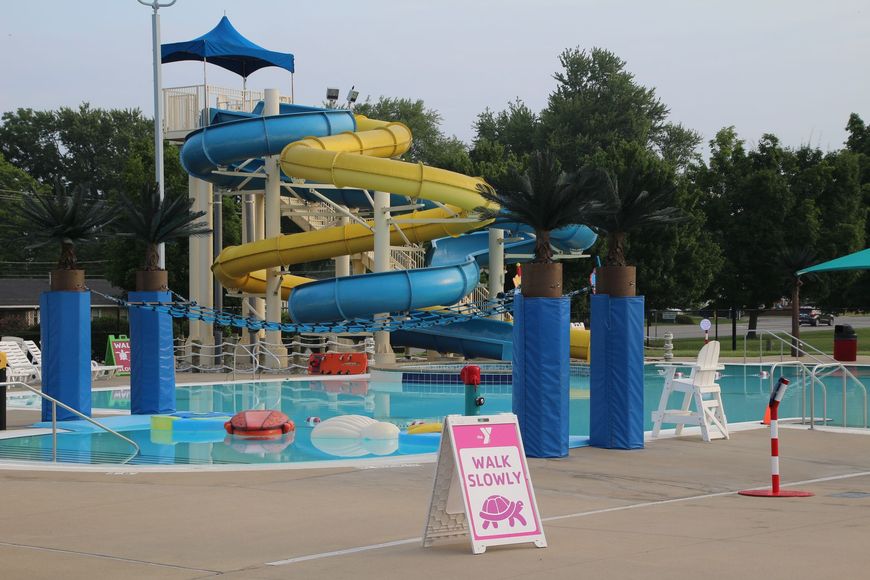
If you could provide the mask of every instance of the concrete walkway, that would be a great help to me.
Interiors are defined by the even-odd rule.
[[[567,459],[529,461],[550,548],[520,546],[493,548],[475,557],[465,541],[423,550],[419,543],[431,488],[434,464],[362,469],[319,469],[242,472],[147,473],[123,466],[104,473],[0,470],[0,576],[4,578],[202,578],[220,575],[235,579],[282,578],[593,578],[598,579],[763,578],[859,578],[868,576],[867,540],[870,536],[870,436],[786,428],[781,431],[783,481],[817,494],[807,499],[766,499],[735,496],[736,490],[768,485],[769,441],[766,429],[735,432],[731,440],[704,444],[697,436],[656,440],[640,451],[614,451],[590,448],[573,450]]]

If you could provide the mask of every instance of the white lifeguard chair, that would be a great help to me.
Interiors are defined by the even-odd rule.
[[[720,386],[716,383],[717,371],[723,368],[718,362],[721,343],[712,340],[702,348],[688,378],[679,378],[675,376],[676,366],[669,366],[658,409],[652,413],[653,425],[652,438],[658,437],[663,423],[676,424],[675,431],[676,436],[681,435],[684,425],[699,425],[704,442],[711,442],[711,427],[716,427],[720,434],[715,437],[729,439],[729,435]],[[680,409],[667,409],[669,398],[672,392],[681,392],[685,395]],[[690,408],[694,400],[694,409]]]

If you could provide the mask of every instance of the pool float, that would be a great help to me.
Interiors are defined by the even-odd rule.
[[[234,436],[256,439],[267,439],[276,438],[295,430],[295,425],[285,414],[274,410],[248,410],[239,412],[223,425],[226,432]]]
[[[388,455],[398,450],[399,428],[391,423],[377,421],[371,418],[359,415],[343,415],[324,420],[315,426],[311,434],[311,442],[318,449],[331,455],[342,457],[357,457],[370,454],[379,455]]]
[[[202,413],[188,412],[175,412],[177,413],[152,415],[150,419],[151,431],[186,432],[194,432],[222,430],[224,423],[230,419],[229,415],[225,413],[213,412]]]
[[[443,428],[443,424],[439,422],[432,422],[428,423],[420,423],[409,425],[407,432],[410,435],[433,433],[440,433]]]

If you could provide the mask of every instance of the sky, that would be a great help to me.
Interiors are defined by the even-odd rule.
[[[363,99],[384,96],[420,99],[443,116],[442,130],[469,143],[474,138],[474,121],[487,107],[499,111],[517,97],[535,111],[543,109],[556,85],[552,75],[559,70],[558,54],[567,48],[607,48],[623,59],[640,84],[653,88],[670,110],[670,120],[698,131],[707,143],[721,127],[732,125],[751,146],[766,132],[775,133],[785,145],[796,147],[807,144],[829,150],[842,147],[848,115],[854,111],[870,123],[870,4],[865,0],[572,0],[347,0],[177,0],[175,5],[160,10],[163,43],[188,40],[209,31],[225,13],[242,35],[268,49],[296,55],[295,94],[297,103],[320,105],[327,86],[342,88],[342,98],[353,84]],[[25,2],[10,2],[0,21],[0,113],[20,108],[51,109],[85,103],[104,108],[138,108],[153,116],[151,9],[133,0],[32,0]],[[202,63],[174,63],[163,66],[163,87],[202,84]],[[285,95],[291,90],[287,72],[266,68],[249,76],[248,88],[277,88]],[[208,83],[241,89],[241,78],[209,65]]]

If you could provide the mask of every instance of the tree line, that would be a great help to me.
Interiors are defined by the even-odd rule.
[[[766,134],[750,147],[734,127],[723,127],[709,142],[709,158],[701,154],[702,138],[697,132],[669,119],[669,109],[652,88],[639,84],[621,58],[606,49],[565,49],[545,109],[535,112],[519,99],[478,115],[471,144],[443,134],[440,115],[421,100],[386,97],[358,104],[355,111],[373,118],[402,121],[411,127],[415,140],[405,159],[483,177],[497,189],[511,186],[510,177],[526,170],[537,151],[550,151],[567,172],[591,165],[618,173],[640,164],[653,174],[668,176],[673,186],[672,203],[686,217],[682,222],[653,228],[639,227],[625,244],[626,259],[638,268],[638,293],[645,295],[648,308],[693,308],[712,302],[720,307],[757,308],[787,297],[795,269],[865,248],[870,237],[870,130],[855,112],[846,119],[847,139],[840,150],[824,151],[806,144],[796,148],[783,146],[774,134]],[[18,219],[25,192],[46,190],[58,182],[67,187],[87,187],[94,197],[116,200],[125,192],[140,190],[153,180],[153,123],[137,110],[103,110],[84,105],[52,111],[19,110],[4,113],[0,122],[0,240],[5,250],[0,261],[0,275],[16,274],[25,265],[56,260],[49,250],[29,248],[28,235]],[[870,309],[870,273],[844,272],[805,279],[801,297],[825,307]],[[79,250],[80,261],[101,261],[103,274],[116,285],[130,290],[140,254],[132,240],[107,238]],[[167,196],[187,196],[187,176],[178,160],[178,148],[167,144],[164,153]],[[171,288],[187,294],[187,246],[179,243],[166,249]],[[240,206],[236,198],[224,197],[224,245],[240,242]],[[573,260],[565,263],[565,289],[586,287],[594,260]],[[592,255],[607,255],[606,241],[601,240],[591,249]]]

